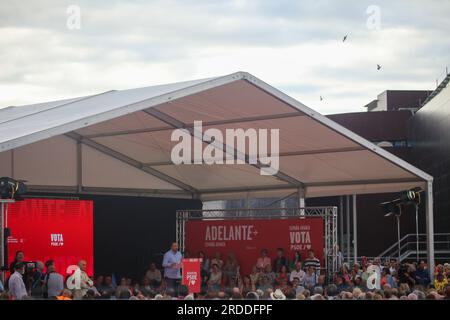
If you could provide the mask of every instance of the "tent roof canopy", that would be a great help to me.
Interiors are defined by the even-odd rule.
[[[205,200],[251,197],[283,196],[304,188],[307,197],[370,193],[393,192],[424,185],[432,180],[431,176],[332,121],[246,72],[238,72],[227,76],[127,90],[114,90],[91,96],[23,106],[0,109],[0,175],[27,180],[31,190],[53,192],[122,194],[187,198],[196,197]],[[272,176],[260,174],[261,165],[248,163],[248,154],[243,155],[244,164],[189,164],[176,165],[171,162],[171,150],[178,142],[170,140],[173,129],[184,128],[194,136],[193,121],[203,121],[203,129],[216,128],[223,132],[227,129],[280,129],[279,172]]]

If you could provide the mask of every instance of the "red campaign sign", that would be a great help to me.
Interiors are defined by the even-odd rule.
[[[11,230],[11,235],[8,239],[8,259],[10,264],[14,259],[15,253],[19,250],[24,251],[26,261],[34,261],[39,260],[44,262],[50,259],[54,260],[58,272],[65,275],[68,266],[77,264],[79,260],[87,260],[87,274],[93,275],[93,201],[50,199],[26,199],[9,205],[8,214],[8,226]]]
[[[283,248],[286,256],[289,260],[293,259],[295,251],[300,250],[302,259],[306,258],[308,249],[313,249],[316,257],[320,260],[323,266],[324,233],[323,218],[310,218],[292,219],[294,218],[263,220],[259,219],[253,220],[195,220],[187,221],[185,227],[185,248],[195,255],[200,251],[204,251],[211,260],[216,252],[220,252],[224,261],[230,252],[234,252],[240,265],[241,275],[246,275],[250,274],[263,248],[268,249],[270,257],[274,260],[277,248]]]
[[[197,293],[201,291],[201,278],[200,271],[201,259],[195,258],[190,259],[182,259],[182,284],[187,286],[190,293]]]

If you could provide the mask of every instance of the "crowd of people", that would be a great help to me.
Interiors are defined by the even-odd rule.
[[[369,260],[364,259],[358,264],[341,263],[337,272],[327,279],[313,250],[309,250],[307,256],[303,258],[297,251],[292,258],[286,257],[282,248],[277,249],[273,258],[268,250],[262,249],[250,274],[241,275],[237,257],[231,251],[223,260],[220,252],[209,258],[204,252],[200,252],[195,256],[202,259],[200,275],[201,289],[200,293],[190,294],[187,286],[181,284],[182,254],[174,242],[169,251],[165,253],[160,270],[153,261],[139,282],[128,278],[121,278],[117,281],[113,275],[98,275],[92,279],[86,274],[86,261],[79,261],[79,284],[72,286],[56,269],[53,261],[36,262],[32,270],[27,270],[27,264],[24,260],[23,252],[18,252],[15,259],[11,264],[10,275],[4,286],[0,281],[0,294],[2,299],[49,299],[68,300],[77,299],[164,300],[182,299],[187,300],[209,299],[232,300],[243,299],[264,300],[397,300],[450,299],[450,264],[438,264],[435,268],[433,281],[427,266],[423,260],[416,263],[399,263],[394,259],[382,262],[378,259]],[[372,281],[373,270],[379,270],[377,281]],[[378,286],[368,285],[378,281]],[[195,257],[186,252],[185,256]]]

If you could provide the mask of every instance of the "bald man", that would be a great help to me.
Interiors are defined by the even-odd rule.
[[[87,264],[85,260],[81,260],[78,262],[78,266],[80,270],[80,278],[81,276],[80,283],[80,288],[75,288],[73,294],[73,299],[76,300],[81,300],[87,292],[93,286],[93,282],[89,277],[86,272],[86,270]]]

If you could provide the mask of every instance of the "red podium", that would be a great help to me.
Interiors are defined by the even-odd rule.
[[[200,271],[202,259],[200,258],[191,258],[189,259],[182,259],[182,284],[187,286],[190,293],[199,293],[201,290],[201,276]]]

